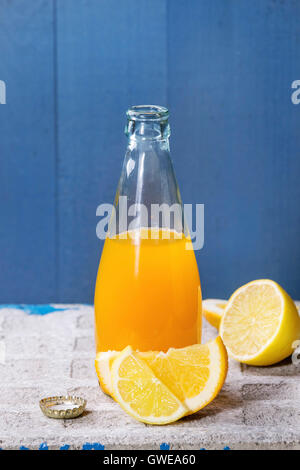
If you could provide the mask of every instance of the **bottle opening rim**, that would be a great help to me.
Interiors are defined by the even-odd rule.
[[[167,108],[162,106],[156,105],[134,105],[129,108],[126,114],[128,119],[138,121],[163,121],[167,120],[169,116],[169,112]]]

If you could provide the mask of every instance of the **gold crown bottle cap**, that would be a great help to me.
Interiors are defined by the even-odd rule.
[[[47,417],[59,419],[63,419],[76,418],[82,414],[86,406],[86,400],[80,397],[72,396],[55,396],[41,399],[39,403],[42,411]]]

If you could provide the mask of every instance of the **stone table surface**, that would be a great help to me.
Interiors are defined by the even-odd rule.
[[[136,421],[125,413],[117,404],[100,390],[94,368],[94,355],[93,307],[84,305],[54,305],[50,306],[1,306],[0,311],[0,449],[104,449],[225,449],[300,449],[300,365],[289,359],[275,366],[261,368],[249,367],[230,360],[228,378],[219,396],[203,410],[174,424],[160,427],[146,425]],[[79,395],[87,398],[87,410],[82,416],[73,420],[56,420],[45,417],[40,410],[38,400],[42,397],[68,393]],[[216,330],[204,322],[203,329],[204,341],[216,335]]]

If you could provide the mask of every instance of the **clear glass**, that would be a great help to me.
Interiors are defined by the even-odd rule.
[[[107,237],[105,241],[98,272],[95,293],[95,322],[97,351],[121,350],[128,345],[139,351],[158,350],[165,351],[172,347],[183,347],[201,341],[201,294],[199,274],[190,236],[184,233],[184,219],[182,203],[170,156],[169,143],[170,129],[168,121],[168,109],[158,106],[134,106],[128,110],[125,132],[128,137],[128,143]]]

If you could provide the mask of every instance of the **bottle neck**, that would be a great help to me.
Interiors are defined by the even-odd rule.
[[[128,119],[126,127],[125,132],[130,142],[135,141],[136,143],[149,141],[149,143],[157,142],[158,145],[160,141],[161,142],[168,143],[170,134],[170,127],[167,119],[158,121],[149,120],[143,120],[143,121]]]

